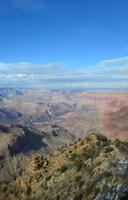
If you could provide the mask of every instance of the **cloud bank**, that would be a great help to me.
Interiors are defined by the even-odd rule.
[[[80,70],[75,71],[61,63],[56,63],[42,64],[35,64],[22,62],[20,63],[0,63],[0,83],[1,87],[30,87],[34,88],[55,89],[93,89],[97,88],[102,89],[128,89],[128,57],[119,58],[101,61],[94,66],[86,67]]]

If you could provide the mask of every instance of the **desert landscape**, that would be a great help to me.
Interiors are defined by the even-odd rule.
[[[127,123],[128,109],[128,93],[124,91],[48,91],[28,89],[16,89],[2,88],[0,91],[0,162],[0,180],[1,184],[0,189],[1,193],[0,198],[2,200],[37,199],[41,199],[41,195],[44,195],[43,200],[60,199],[68,199],[67,194],[63,193],[64,187],[68,192],[71,188],[65,187],[64,183],[67,176],[70,176],[69,184],[73,184],[75,179],[79,181],[81,186],[85,184],[84,179],[88,179],[92,172],[87,171],[92,169],[86,167],[89,165],[94,165],[93,169],[93,182],[95,182],[95,170],[100,169],[99,174],[97,172],[97,180],[103,172],[104,181],[106,181],[112,172],[108,170],[104,162],[108,162],[108,166],[111,162],[115,162],[118,169],[120,160],[125,158],[128,151],[128,145],[126,141],[128,138],[128,127]],[[70,194],[76,200],[78,195],[78,199],[96,199],[101,200],[105,194],[102,191],[96,198],[96,188],[89,193],[89,189],[86,185],[85,193],[76,185],[78,191],[76,194],[73,188]],[[83,164],[84,160],[87,160],[85,169],[87,174],[86,178],[82,176]],[[41,187],[40,184],[44,184],[43,189],[47,188],[46,192],[40,189],[37,193],[36,187]],[[104,156],[106,161],[101,162]],[[90,182],[90,187],[93,187],[92,182]],[[100,191],[104,189],[101,187],[99,186]],[[75,166],[80,169],[75,170]],[[60,187],[63,187],[62,192]],[[118,196],[122,190],[121,188]],[[114,155],[114,161],[112,158]],[[60,172],[63,174],[60,176]],[[55,177],[52,175],[55,173]],[[98,184],[102,184],[100,181]],[[46,174],[44,178],[44,173]],[[119,181],[116,176],[117,181]],[[106,190],[106,195],[108,195]]]

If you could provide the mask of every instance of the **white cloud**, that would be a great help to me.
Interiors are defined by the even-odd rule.
[[[42,64],[34,64],[22,62],[18,63],[14,63],[10,64],[6,63],[0,63],[0,72],[3,71],[8,73],[19,74],[17,73],[22,74],[22,73],[29,74],[44,74],[42,73],[46,74],[61,73],[65,70],[63,66],[64,65],[60,63],[56,63]]]
[[[100,62],[99,61],[99,65],[105,65],[109,66],[110,65],[124,63],[128,63],[128,56],[125,57],[115,58],[114,59],[104,60]]]
[[[10,82],[10,86],[14,81],[18,85],[23,85],[35,87],[40,86],[38,85],[48,88],[54,88],[61,87],[59,88],[84,87],[92,87],[92,88],[96,87],[117,88],[128,87],[128,67],[127,63],[128,61],[128,57],[124,57],[122,58],[118,58],[109,60],[101,61],[94,66],[86,68],[84,69],[86,70],[69,70],[69,68],[64,66],[64,64],[60,63],[38,64],[25,63],[25,62],[10,64],[12,63],[0,63],[0,84],[8,85]]]

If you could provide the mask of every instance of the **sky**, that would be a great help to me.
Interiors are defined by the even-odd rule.
[[[5,0],[0,0],[0,86],[11,87],[31,87],[52,89],[89,88],[128,88],[128,5],[128,0]]]

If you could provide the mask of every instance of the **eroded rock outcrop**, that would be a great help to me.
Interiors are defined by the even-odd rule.
[[[28,171],[32,172],[36,172],[40,170],[42,168],[45,161],[44,157],[42,157],[44,156],[38,153],[35,154],[29,157],[28,162]]]

